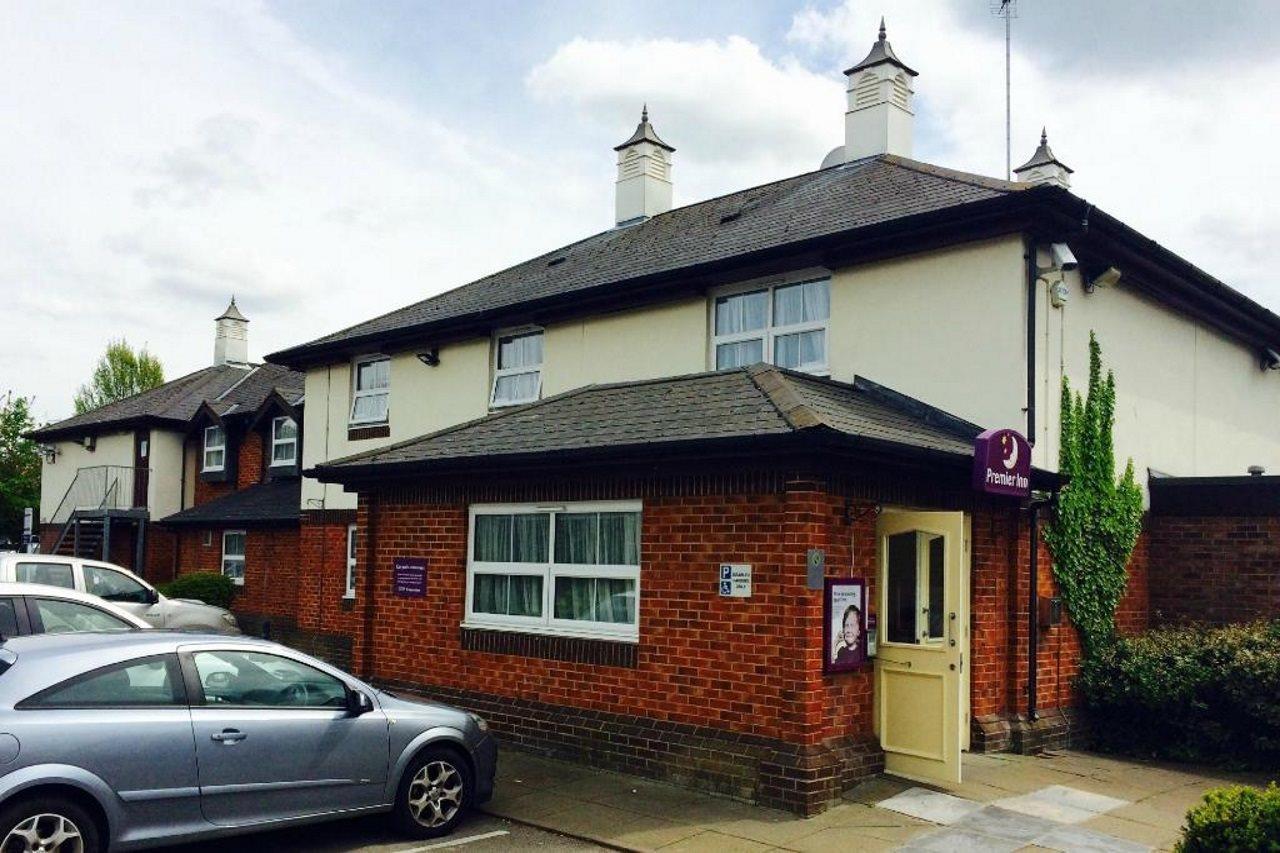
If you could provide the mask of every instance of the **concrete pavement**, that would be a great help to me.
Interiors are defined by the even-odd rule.
[[[1091,850],[1127,853],[1151,849],[1169,849],[1178,838],[1185,814],[1209,788],[1232,783],[1263,784],[1263,776],[1130,760],[1076,752],[1040,756],[966,755],[963,784],[944,792],[887,777],[878,778],[849,792],[840,804],[810,819],[646,780],[509,751],[503,754],[495,800],[485,808],[492,814],[627,851],[764,851],[909,850],[982,851]]]

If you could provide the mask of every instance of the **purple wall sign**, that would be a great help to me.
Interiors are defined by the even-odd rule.
[[[1024,498],[1030,496],[1030,445],[1020,433],[1011,429],[990,429],[983,432],[975,439],[973,481],[974,489],[989,494]]]
[[[425,597],[427,562],[425,558],[403,557],[398,557],[393,560],[394,593],[395,597],[420,598]]]

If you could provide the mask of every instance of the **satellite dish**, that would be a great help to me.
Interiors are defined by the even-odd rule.
[[[845,163],[845,145],[840,145],[833,149],[826,155],[821,164],[820,169],[825,169]]]

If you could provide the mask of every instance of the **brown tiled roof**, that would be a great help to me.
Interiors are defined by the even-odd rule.
[[[412,440],[335,461],[316,469],[322,479],[341,481],[344,470],[378,468],[390,472],[395,468],[459,462],[614,449],[670,446],[823,432],[884,446],[892,445],[947,454],[970,455],[977,427],[920,404],[901,406],[874,384],[853,385],[802,375],[763,364],[745,368],[648,381],[588,386],[517,409],[503,412]],[[938,417],[928,417],[924,410],[936,412]]]

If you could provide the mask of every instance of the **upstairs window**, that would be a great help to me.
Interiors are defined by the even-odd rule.
[[[297,424],[291,417],[277,417],[272,420],[272,445],[271,466],[291,466],[296,464],[297,458]]]
[[[222,426],[211,426],[204,429],[203,465],[202,470],[206,472],[220,471],[224,470],[225,464],[226,442],[226,435]]]
[[[537,330],[498,336],[496,345],[494,378],[490,405],[495,408],[532,402],[539,399],[541,391],[541,368],[543,356],[543,331]]]
[[[385,423],[388,418],[389,407],[390,361],[387,357],[380,356],[357,360],[354,365],[353,397],[350,418],[352,424],[366,424]]]
[[[830,313],[829,279],[820,279],[724,295],[714,299],[713,350],[716,369],[729,369],[762,362],[800,371],[823,374],[828,371],[827,330]]]

